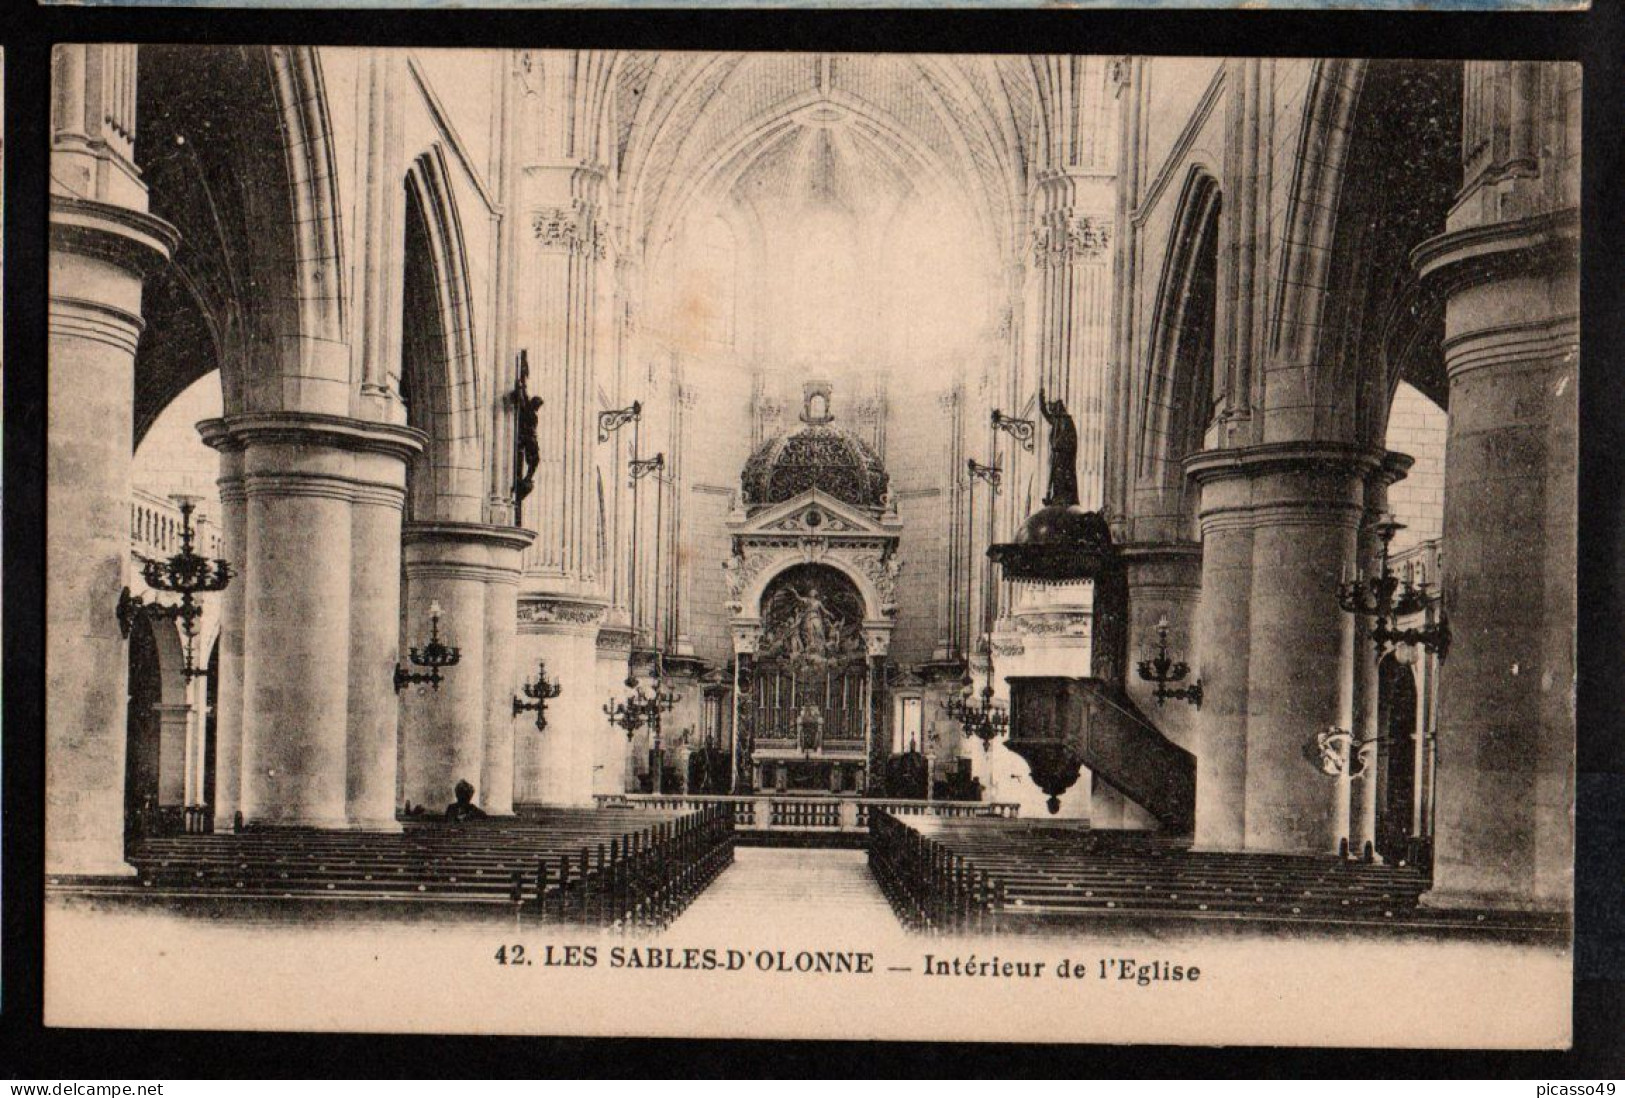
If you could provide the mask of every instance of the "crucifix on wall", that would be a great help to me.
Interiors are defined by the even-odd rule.
[[[540,459],[539,440],[539,412],[544,402],[541,397],[530,395],[528,388],[529,367],[527,350],[518,351],[516,384],[506,400],[516,409],[514,503],[515,507],[514,524],[521,525],[522,502],[532,491]]]

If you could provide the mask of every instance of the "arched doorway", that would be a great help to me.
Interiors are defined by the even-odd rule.
[[[1382,660],[1379,670],[1379,692],[1378,815],[1376,833],[1376,851],[1389,862],[1404,859],[1413,830],[1416,782],[1417,690],[1413,670],[1390,654]]]

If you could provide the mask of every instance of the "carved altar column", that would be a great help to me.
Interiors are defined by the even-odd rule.
[[[47,591],[45,654],[46,871],[53,874],[128,874],[123,855],[128,651],[114,613],[128,570],[135,351],[142,330],[142,276],[165,262],[178,241],[174,228],[146,213],[146,195],[133,164],[136,47],[125,45],[61,45],[54,50],[49,265],[49,352],[46,557]]]

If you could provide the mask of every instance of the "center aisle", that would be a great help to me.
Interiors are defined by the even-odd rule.
[[[733,931],[794,930],[799,937],[808,934],[851,942],[872,940],[876,935],[902,935],[902,928],[869,871],[866,852],[855,850],[740,846],[736,851],[736,859],[675,922],[672,931],[722,934]]]

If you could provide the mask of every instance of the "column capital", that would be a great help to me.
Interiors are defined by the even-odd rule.
[[[606,608],[603,601],[583,598],[541,597],[522,593],[518,601],[517,616],[519,632],[538,634],[547,633],[580,635],[596,639]]]
[[[1526,218],[1456,229],[1425,240],[1410,253],[1411,264],[1425,288],[1434,293],[1446,295],[1475,284],[1481,284],[1503,278],[1578,271],[1580,215],[1577,207],[1571,207]]]
[[[419,544],[475,544],[497,549],[523,550],[536,539],[536,532],[519,527],[481,523],[442,521],[410,522],[403,525],[403,544],[409,546]]]
[[[423,450],[427,442],[426,433],[410,427],[361,420],[328,414],[300,412],[252,412],[201,421],[197,428],[205,444],[222,452],[242,450],[262,445],[286,445],[311,446],[396,457],[405,462]]]
[[[163,219],[125,206],[53,194],[50,199],[51,247],[116,263],[139,275],[151,274],[168,262],[180,241],[179,231]]]
[[[1380,467],[1386,456],[1384,451],[1336,442],[1312,440],[1204,450],[1187,456],[1183,462],[1186,474],[1200,484],[1234,478],[1250,479],[1264,476],[1307,472],[1344,475],[1365,478]]]

